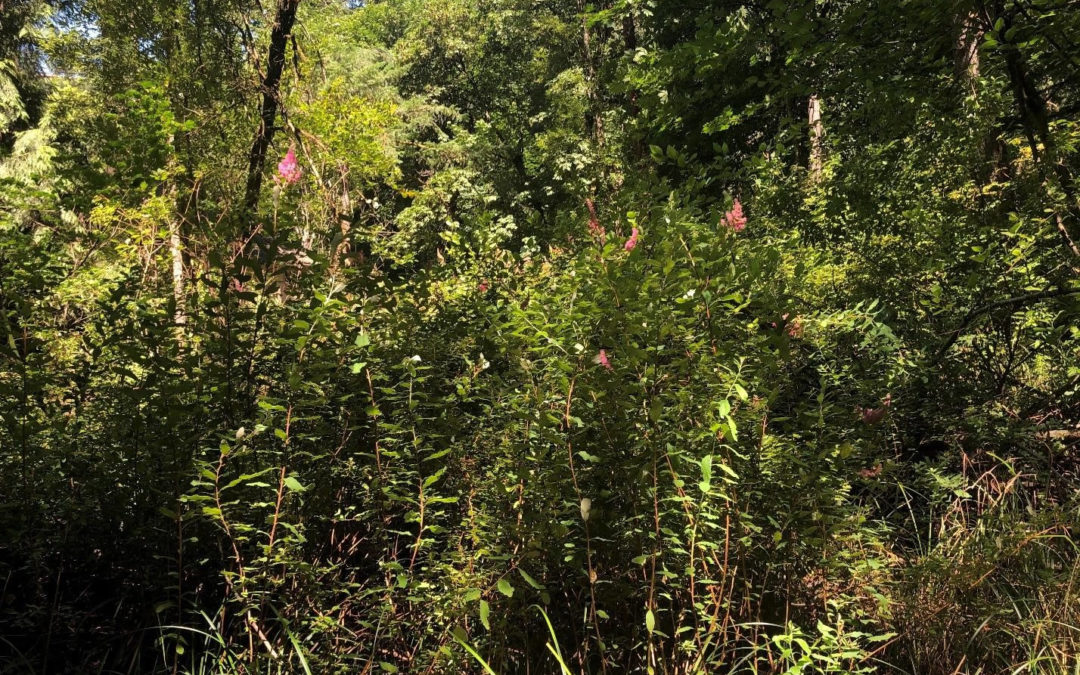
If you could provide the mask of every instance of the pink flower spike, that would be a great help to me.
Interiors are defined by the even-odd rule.
[[[736,199],[731,210],[724,214],[724,224],[730,229],[736,232],[742,231],[745,227],[747,223],[747,219],[744,214],[740,200]]]
[[[608,370],[613,370],[613,367],[610,362],[605,350],[600,348],[597,358],[597,362],[601,365]]]
[[[875,425],[883,420],[887,411],[885,407],[871,409],[869,408],[864,408],[859,410],[862,422],[867,425]]]
[[[625,251],[632,251],[636,246],[638,242],[638,238],[639,234],[638,228],[633,227],[631,236],[629,237],[624,246]]]
[[[291,145],[285,156],[278,165],[278,171],[280,179],[289,184],[297,182],[301,176],[302,171],[298,165],[293,147]]]
[[[873,425],[882,421],[891,405],[892,401],[891,396],[891,392],[882,400],[882,406],[874,409],[866,408],[858,408],[863,423],[869,425]]]
[[[799,338],[803,335],[804,327],[800,318],[796,317],[789,322],[787,326],[787,332],[790,337],[795,338]]]

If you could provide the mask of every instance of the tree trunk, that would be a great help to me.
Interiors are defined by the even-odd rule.
[[[975,85],[980,74],[980,66],[979,47],[984,35],[978,16],[973,13],[960,18],[956,46],[956,60],[955,65],[957,81],[965,86],[975,93]]]
[[[1002,44],[1006,65],[1018,110],[1032,153],[1034,162],[1057,179],[1058,184],[1065,198],[1065,215],[1055,209],[1054,215],[1057,227],[1064,244],[1075,256],[1080,257],[1080,250],[1076,243],[1080,238],[1080,209],[1072,176],[1065,164],[1059,160],[1056,143],[1049,129],[1049,115],[1046,102],[1041,93],[1028,75],[1025,60],[1019,46],[1015,44]]]
[[[280,82],[286,61],[286,51],[300,0],[278,0],[274,24],[272,28],[268,54],[267,71],[261,82],[262,100],[259,125],[250,152],[243,214],[248,217],[256,212],[261,189],[263,168],[268,150],[275,132],[275,125],[280,99]]]
[[[184,291],[182,241],[181,243],[180,219],[175,219],[170,223],[169,242],[169,248],[171,259],[171,268],[174,303],[175,301],[174,321],[178,338],[183,339],[187,318],[184,307],[185,299]]]
[[[582,36],[583,56],[585,64],[585,72],[587,103],[585,114],[585,123],[587,131],[591,131],[598,145],[603,146],[603,120],[599,110],[599,106],[596,71],[593,57],[592,40],[589,27],[589,18],[586,6],[583,0],[578,0],[578,5],[582,18]]]
[[[638,48],[638,41],[634,15],[631,8],[623,18],[622,25],[622,33],[626,57],[632,60]],[[638,99],[639,93],[636,88],[630,91],[628,106],[628,111],[632,117],[636,117],[639,112]]]
[[[808,106],[808,120],[811,146],[810,151],[809,168],[811,181],[815,183],[819,181],[822,174],[824,159],[824,149],[823,145],[824,129],[821,114],[821,103],[817,94],[812,94],[809,99]]]

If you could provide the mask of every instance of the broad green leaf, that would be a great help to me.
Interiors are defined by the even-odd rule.
[[[482,599],[479,604],[479,617],[481,622],[485,629],[491,630],[489,619],[490,613],[490,607],[488,602]]]
[[[512,585],[504,578],[500,578],[497,584],[497,587],[500,593],[501,593],[507,597],[512,597],[514,593],[514,589]]]
[[[522,568],[518,567],[517,569],[521,577],[533,588],[537,590],[544,590],[544,586],[538,582]]]

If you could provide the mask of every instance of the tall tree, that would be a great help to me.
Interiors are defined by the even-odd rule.
[[[265,73],[261,73],[260,89],[262,96],[258,125],[249,154],[248,171],[244,197],[244,213],[253,217],[257,211],[267,153],[276,131],[277,115],[281,103],[280,84],[286,61],[287,50],[300,0],[277,0],[267,53]]]

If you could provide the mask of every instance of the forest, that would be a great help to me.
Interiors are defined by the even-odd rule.
[[[1055,0],[0,0],[0,674],[384,674],[702,675],[710,673],[1080,674],[1080,1]]]

